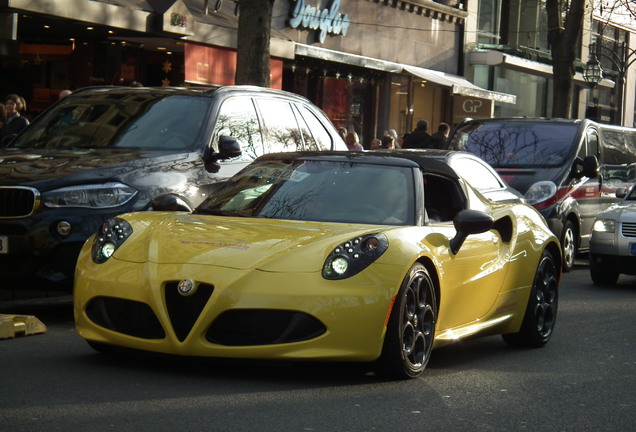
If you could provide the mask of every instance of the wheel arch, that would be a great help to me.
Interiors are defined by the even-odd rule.
[[[427,270],[433,282],[435,291],[436,301],[436,317],[439,312],[441,299],[439,275],[435,265],[432,260],[428,257],[423,256],[419,258],[416,262],[422,264]]]
[[[551,242],[546,245],[545,250],[549,251],[552,255],[558,267],[559,273],[563,272],[562,271],[563,262],[562,251],[558,244],[555,242]]]

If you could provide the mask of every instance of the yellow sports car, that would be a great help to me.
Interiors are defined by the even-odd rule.
[[[433,348],[472,336],[501,334],[508,344],[541,347],[551,338],[556,320],[561,263],[560,245],[538,212],[524,203],[494,203],[484,198],[445,163],[415,151],[366,152],[276,153],[258,158],[212,194],[193,212],[137,212],[111,219],[85,244],[77,263],[74,292],[75,319],[79,334],[100,352],[120,347],[178,355],[211,357],[368,362],[378,373],[397,378],[417,377],[425,369]]]

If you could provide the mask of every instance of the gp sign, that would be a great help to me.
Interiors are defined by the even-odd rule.
[[[464,112],[469,113],[476,113],[480,110],[484,103],[485,102],[481,99],[468,99],[464,101],[463,100],[463,104],[462,108]]]
[[[492,114],[493,103],[491,100],[465,96],[455,95],[453,98],[453,122],[458,123],[469,117],[474,119],[491,118]]]
[[[319,30],[318,39],[320,43],[324,43],[326,38],[327,34],[341,35],[346,35],[350,22],[349,15],[344,15],[339,13],[341,0],[332,0],[329,7],[321,10],[316,7],[306,5],[305,0],[295,0],[295,5],[290,13],[289,25],[293,28],[300,27],[315,30]]]

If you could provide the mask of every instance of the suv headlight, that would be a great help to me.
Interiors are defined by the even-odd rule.
[[[555,196],[557,191],[557,187],[554,182],[550,181],[540,181],[532,185],[525,194],[525,197],[527,204],[532,205],[546,201]]]
[[[74,207],[103,208],[116,207],[124,204],[134,197],[138,191],[133,188],[124,184],[111,182],[112,183],[86,185],[72,186],[58,189],[44,193],[42,201],[47,207]]]
[[[385,235],[381,234],[373,234],[354,238],[337,246],[330,254],[324,262],[322,274],[325,279],[335,280],[348,278],[362,271],[372,263],[384,253],[388,247],[388,240]]]
[[[596,219],[593,225],[593,231],[601,233],[614,233],[615,231],[616,221],[609,219]]]
[[[133,232],[132,228],[128,222],[120,218],[113,218],[103,223],[96,234],[92,244],[91,255],[94,262],[98,264],[106,262],[121,245]]]

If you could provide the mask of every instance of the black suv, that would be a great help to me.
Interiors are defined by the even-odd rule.
[[[229,86],[216,89],[111,87],[82,89],[61,100],[41,115],[24,131],[0,149],[0,287],[47,289],[57,283],[67,286],[72,282],[75,263],[81,246],[97,229],[103,221],[121,213],[146,210],[191,210],[213,191],[217,183],[229,177],[255,158],[269,152],[307,150],[347,150],[346,146],[324,113],[304,98],[287,92],[248,86]]]

